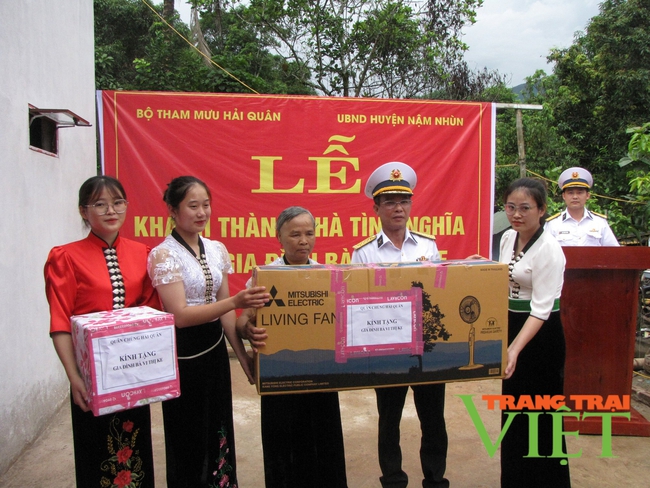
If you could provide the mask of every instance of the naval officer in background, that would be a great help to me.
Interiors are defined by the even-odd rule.
[[[562,191],[562,197],[566,204],[566,210],[547,218],[546,228],[558,241],[563,246],[620,246],[607,222],[606,216],[591,211],[586,208],[586,202],[590,197],[590,190],[593,184],[592,174],[584,168],[573,167],[564,171],[559,177],[558,184]]]

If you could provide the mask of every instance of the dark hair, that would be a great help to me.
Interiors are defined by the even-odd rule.
[[[211,200],[211,192],[205,183],[197,178],[192,176],[181,176],[175,178],[168,184],[166,189],[163,194],[163,201],[172,208],[176,209],[184,199],[191,187],[198,184],[202,186],[206,191]]]
[[[315,229],[315,220],[312,214],[306,209],[302,207],[296,206],[292,206],[283,210],[278,217],[276,221],[276,236],[279,236],[281,227],[286,223],[292,220],[298,216],[304,214],[310,215]]]
[[[505,192],[503,201],[506,203],[509,196],[514,192],[518,190],[522,190],[534,200],[538,208],[547,209],[547,188],[545,182],[539,179],[524,177],[513,181],[508,187]],[[547,214],[546,211],[540,219],[540,224],[543,225],[546,220]]]
[[[89,205],[97,199],[105,188],[113,197],[117,197],[127,199],[126,193],[121,183],[115,178],[108,176],[95,176],[86,180],[80,187],[79,191],[78,206],[84,206]]]

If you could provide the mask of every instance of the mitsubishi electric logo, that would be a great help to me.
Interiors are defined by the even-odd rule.
[[[264,311],[258,319],[258,323],[261,327],[298,325],[303,326],[333,326],[336,322],[336,317],[334,312],[330,310],[331,306],[326,301],[330,294],[329,290],[304,290],[286,291],[286,299],[277,298],[280,294],[274,285],[269,291],[271,300],[264,305],[269,308],[274,302],[282,310],[271,309]]]
[[[270,290],[271,300],[266,303],[264,307],[269,307],[274,303],[279,307],[322,307],[326,305],[326,299],[330,297],[330,293],[329,290],[303,290],[287,291],[287,302],[284,300],[276,297],[279,293],[276,287],[272,286]]]
[[[277,306],[284,307],[285,305],[284,301],[281,299],[277,299],[275,298],[278,293],[277,289],[273,285],[270,291],[271,299],[271,300],[266,303],[265,306],[266,307],[272,306],[270,305],[276,302]]]

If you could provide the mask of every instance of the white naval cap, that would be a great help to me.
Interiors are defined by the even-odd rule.
[[[382,165],[373,171],[366,184],[365,191],[365,195],[371,199],[381,194],[412,194],[417,182],[417,177],[415,171],[407,164],[400,162],[390,162]]]
[[[590,189],[593,184],[593,178],[590,172],[583,168],[577,167],[572,167],[562,172],[558,180],[558,184],[561,190],[571,187],[580,187]]]

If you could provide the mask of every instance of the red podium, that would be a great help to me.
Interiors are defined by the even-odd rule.
[[[566,266],[561,301],[561,315],[565,333],[567,348],[564,393],[567,400],[573,395],[618,395],[631,395],[632,377],[638,302],[640,271],[650,268],[650,247],[564,247]],[[612,418],[612,435],[650,436],[650,422],[631,407],[631,420],[619,417]],[[601,418],[597,417],[580,420],[565,416],[565,431],[578,431],[582,434],[602,434]],[[575,405],[567,401],[567,405],[575,411]]]

